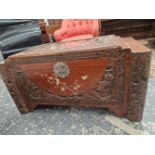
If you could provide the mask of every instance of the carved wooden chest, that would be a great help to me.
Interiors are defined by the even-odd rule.
[[[122,38],[111,35],[104,37],[97,37],[90,39],[58,43],[53,43],[45,44],[11,56],[2,63],[0,68],[3,79],[20,112],[23,113],[32,111],[39,105],[64,105],[94,107],[106,108],[114,112],[121,117],[125,117],[133,121],[140,121],[142,118],[149,72],[150,64],[150,58],[151,54],[150,50],[132,38]]]

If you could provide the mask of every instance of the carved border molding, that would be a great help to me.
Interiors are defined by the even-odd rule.
[[[118,47],[114,47],[114,48],[102,50],[96,51],[98,52],[94,51],[84,52],[69,53],[63,54],[49,55],[37,57],[26,58],[22,59],[17,59],[13,61],[8,60],[10,61],[7,62],[11,65],[33,63],[41,63],[55,61],[60,61],[73,60],[88,59],[104,57],[111,57],[111,55],[114,59],[115,58],[119,57],[123,52],[124,54],[124,50],[122,53],[122,49]]]

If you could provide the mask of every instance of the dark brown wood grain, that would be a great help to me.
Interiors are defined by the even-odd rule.
[[[72,41],[60,43],[51,43],[42,45],[20,53],[11,56],[0,66],[2,77],[19,110],[23,113],[32,111],[39,105],[56,105],[96,107],[106,108],[114,112],[121,117],[125,117],[133,121],[139,121],[142,119],[149,71],[150,57],[151,53],[149,49],[142,45],[137,41],[132,38],[122,38],[111,35],[112,36],[98,37],[90,39],[76,41]]]
[[[155,30],[154,32],[155,26],[155,20],[153,19],[101,19],[100,22],[100,34],[103,35],[107,35],[114,34],[122,37],[126,37],[128,36],[132,37],[136,39],[140,39],[152,37],[155,37]]]

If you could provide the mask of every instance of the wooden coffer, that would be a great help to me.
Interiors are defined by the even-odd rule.
[[[150,64],[150,58],[151,54],[150,50],[132,38],[122,38],[111,35],[109,36],[104,36],[83,40],[63,42],[61,43],[52,43],[41,45],[11,56],[1,63],[0,67],[2,77],[7,87],[19,110],[22,113],[33,111],[38,105],[59,105],[95,107],[107,108],[121,117],[125,117],[133,121],[140,121],[142,118],[145,100]]]

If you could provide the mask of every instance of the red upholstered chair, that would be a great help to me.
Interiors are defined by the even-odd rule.
[[[99,36],[99,20],[95,19],[79,19],[81,20],[75,19],[76,20],[71,19],[69,20],[63,20],[62,23],[61,28],[57,30],[54,32],[54,36],[56,41],[63,41],[76,40],[90,38],[97,36]]]

